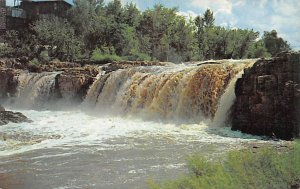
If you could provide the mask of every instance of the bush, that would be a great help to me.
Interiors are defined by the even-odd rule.
[[[48,63],[50,60],[49,54],[47,50],[45,50],[41,52],[39,56],[39,61],[42,63]]]
[[[40,64],[40,63],[37,58],[32,59],[31,62],[30,60],[28,65],[31,66],[39,66]]]
[[[126,59],[130,61],[150,61],[151,59],[152,58],[148,55],[144,53],[136,53],[126,56]]]
[[[12,54],[13,50],[13,49],[6,44],[2,43],[0,43],[0,57],[8,57]]]
[[[40,72],[41,71],[40,68],[40,64],[41,64],[37,58],[32,59],[30,62],[29,60],[28,66],[29,67],[27,67],[30,72]]]
[[[95,61],[99,63],[104,63],[117,62],[122,60],[122,58],[114,54],[102,54],[100,50],[98,49],[97,49],[93,51],[91,58],[92,61]]]
[[[191,171],[191,174],[175,181],[169,181],[161,185],[154,182],[151,182],[149,187],[153,189],[163,188],[168,189],[185,188],[194,189],[192,188],[198,189],[205,188],[203,189],[215,188],[230,189],[251,188],[260,189],[270,188],[275,189],[290,188],[293,186],[297,187],[300,183],[300,142],[298,141],[293,147],[292,149],[287,152],[279,152],[274,149],[268,148],[264,148],[257,151],[249,150],[233,151],[226,154],[226,158],[219,162],[217,161],[210,161],[204,158],[200,155],[193,155],[188,158],[188,166]]]

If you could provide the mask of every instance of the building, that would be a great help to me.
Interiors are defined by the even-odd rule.
[[[25,11],[26,13],[27,20],[33,21],[39,19],[47,18],[55,16],[58,17],[65,17],[67,11],[72,5],[66,1],[62,0],[23,0],[20,5],[19,7]]]
[[[62,0],[25,0],[21,1],[20,5],[14,7],[10,7],[6,6],[6,0],[0,0],[0,36],[6,32],[4,31],[11,30],[22,30],[28,27],[30,23],[36,20],[41,19],[52,17],[66,17],[67,10],[73,6],[66,1]]]

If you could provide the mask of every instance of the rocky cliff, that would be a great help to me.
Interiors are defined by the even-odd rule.
[[[299,138],[300,118],[300,53],[282,53],[278,57],[267,60],[263,59],[257,61],[252,68],[246,69],[242,78],[237,81],[235,91],[237,98],[233,110],[232,130],[239,130],[243,132],[258,135],[264,135],[282,139],[286,139]]]

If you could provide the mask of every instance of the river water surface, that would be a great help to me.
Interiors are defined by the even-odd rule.
[[[181,124],[153,122],[130,118],[112,117],[94,117],[79,111],[41,111],[25,110],[21,112],[34,121],[30,123],[13,123],[0,127],[0,188],[32,189],[79,188],[147,188],[147,180],[161,181],[176,178],[188,172],[185,161],[188,154],[199,152],[212,157],[221,155],[227,150],[240,148],[249,144],[260,143],[268,143],[260,138],[231,131],[228,127],[212,127],[209,121],[196,124]]]

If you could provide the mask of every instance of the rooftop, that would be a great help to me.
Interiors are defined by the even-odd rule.
[[[71,5],[73,4],[72,0],[23,0],[23,2],[59,2],[60,1],[65,2]]]

